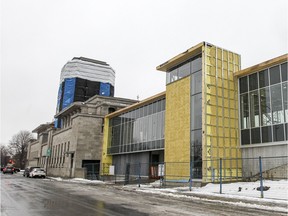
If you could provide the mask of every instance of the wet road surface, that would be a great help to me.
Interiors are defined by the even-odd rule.
[[[114,187],[110,185],[89,185],[78,183],[73,183],[61,182],[48,179],[34,179],[26,178],[19,174],[10,175],[1,173],[1,216],[79,216],[126,215],[136,216],[145,215],[239,215],[286,215],[286,214],[256,209],[239,207],[240,206],[230,206],[226,204],[216,203],[200,200],[191,200],[183,198],[174,198],[148,193],[141,193],[121,190],[121,187]]]

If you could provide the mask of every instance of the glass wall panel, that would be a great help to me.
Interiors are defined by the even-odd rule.
[[[279,65],[276,66],[269,69],[270,73],[270,85],[271,85],[275,84],[280,83],[280,69]]]
[[[276,141],[284,141],[284,124],[280,124],[276,125],[273,125],[273,140]]]
[[[261,124],[262,126],[271,125],[272,123],[271,105],[270,104],[270,92],[269,87],[260,90],[260,97],[261,115]]]
[[[174,81],[178,80],[178,70],[176,69],[170,72],[170,82],[174,82]]]
[[[251,127],[259,127],[259,120],[260,122],[259,113],[259,100],[258,91],[256,90],[257,91],[250,92],[250,109],[251,123]]]
[[[202,69],[202,58],[200,55],[199,57],[197,57],[194,59],[193,59],[191,64],[192,66],[191,65],[192,69],[192,73],[193,73]]]
[[[286,141],[287,139],[288,141],[288,123],[286,123],[285,126]]]
[[[166,75],[166,84],[169,84],[171,79],[171,75],[170,72],[167,72]]]
[[[287,140],[286,123],[288,119],[288,104],[287,67],[287,62],[258,72],[253,74],[248,75],[239,79],[240,109],[241,137],[243,145],[250,144],[275,142]],[[249,114],[247,111],[249,108]]]
[[[249,128],[249,108],[248,99],[248,95],[247,93],[242,95],[241,94],[240,98],[241,114],[240,112],[241,118],[241,129],[244,129]]]
[[[258,89],[258,73],[254,73],[254,74],[249,75],[249,91],[251,91],[257,89]]]
[[[196,178],[201,178],[202,176],[202,131],[201,129],[199,130],[191,131],[191,145],[190,149],[191,161],[193,161],[193,177]]]
[[[285,122],[288,122],[288,100],[287,102],[288,98],[288,82],[286,82],[282,84],[283,99],[284,111],[284,116],[285,118],[284,117]]]
[[[269,86],[269,82],[268,69],[264,70],[260,72],[259,73],[259,86],[260,88],[264,87]]]
[[[262,139],[262,143],[271,142],[272,142],[272,127],[270,126],[265,126],[267,127],[262,127],[261,129]]]
[[[243,145],[250,144],[250,130],[248,129],[244,129],[246,130],[241,130],[241,144]]]
[[[271,86],[271,96],[272,114],[273,124],[282,123],[284,122],[284,113],[282,103],[281,85],[279,84],[277,85]]]
[[[107,151],[112,154],[115,153],[141,151],[145,151],[150,149],[155,149],[159,148],[155,146],[152,148],[152,141],[160,141],[164,139],[164,122],[165,110],[158,112],[158,108],[165,109],[165,98],[161,100],[157,101],[139,108],[130,112],[124,113],[117,117],[110,119],[110,128],[112,132],[111,143],[110,142],[111,148]],[[136,117],[138,112],[138,116],[140,117]]]
[[[202,92],[202,71],[199,71],[197,72],[193,74],[192,73],[191,80],[191,93],[192,95]]]
[[[178,68],[178,75],[179,79],[187,76],[190,75],[190,62],[187,63],[183,65]]]
[[[193,95],[191,98],[191,130],[199,129],[202,128],[202,94],[200,93],[201,94]]]
[[[248,91],[248,87],[247,76],[245,77],[243,77],[239,79],[239,81],[240,93],[244,93]]]
[[[259,128],[255,128],[251,129],[251,143],[254,144],[261,143],[260,128],[258,127]]]
[[[287,62],[283,64],[282,63],[281,68],[282,82],[287,81],[288,71],[287,66]]]

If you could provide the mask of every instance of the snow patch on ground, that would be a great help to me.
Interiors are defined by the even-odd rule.
[[[158,181],[148,184],[140,184],[140,188],[138,184],[121,186],[124,189],[146,193],[157,194],[178,198],[185,198],[197,200],[205,200],[211,202],[215,202],[246,207],[276,211],[288,212],[288,181],[286,180],[273,181],[269,180],[263,181],[263,186],[269,187],[268,191],[264,191],[264,198],[261,198],[261,192],[256,189],[261,186],[259,181],[253,182],[239,182],[224,184],[222,186],[222,194],[220,194],[220,185],[216,184],[210,183],[203,187],[194,187],[189,190],[189,187],[180,187],[168,188],[160,187],[162,182]],[[112,184],[109,182],[105,182],[97,180],[89,180],[80,178],[66,179],[58,177],[49,177],[50,180],[90,184]],[[224,198],[229,199],[227,202]]]

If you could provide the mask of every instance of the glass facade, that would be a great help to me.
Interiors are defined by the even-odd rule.
[[[166,84],[168,84],[178,80],[179,79],[186,77],[202,69],[202,59],[201,55],[199,55],[195,57],[190,59],[183,63],[173,68],[168,72],[166,74]]]
[[[191,63],[192,67],[191,73],[191,82],[190,86],[191,90],[190,89],[191,95],[191,104],[190,106],[191,112],[190,122],[191,126],[191,138],[190,155],[191,159],[190,159],[193,164],[193,178],[202,178],[202,60],[201,56],[197,56],[199,57],[194,58]]]
[[[241,144],[244,145],[276,142],[288,140],[287,127],[288,117],[287,98],[288,92],[287,85],[287,61],[286,63],[280,64],[250,75],[239,78],[240,98],[240,104]]]
[[[112,133],[110,142],[110,146],[108,149],[108,154],[117,154],[133,152],[146,151],[156,150],[160,149],[164,149],[164,135],[165,113],[165,99],[161,99],[156,101],[115,117],[111,118],[109,124],[109,130]]]

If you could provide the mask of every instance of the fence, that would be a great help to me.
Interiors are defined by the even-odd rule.
[[[87,169],[86,170],[86,178],[92,180],[99,180],[100,177],[99,176],[100,163],[85,163],[84,165],[83,163],[83,168]]]
[[[198,161],[194,163],[184,162],[146,163],[126,163],[125,165],[117,164],[102,164],[101,176],[104,181],[109,180],[119,184],[138,184],[138,185],[149,182],[159,180],[159,187],[177,186],[189,186],[189,190],[197,184],[215,183],[219,184],[219,193],[223,193],[223,184],[227,183],[245,181],[253,181],[260,180],[261,197],[263,197],[263,180],[274,180],[287,179],[288,174],[287,170],[288,156],[283,156],[279,157],[270,157],[248,158],[219,159]]]

